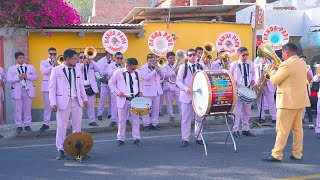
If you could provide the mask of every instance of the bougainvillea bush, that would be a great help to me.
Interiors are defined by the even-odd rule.
[[[62,0],[0,0],[0,26],[24,27],[35,28],[40,28],[48,26],[55,26],[69,24],[81,24],[80,16],[77,11],[73,8],[66,2]]]

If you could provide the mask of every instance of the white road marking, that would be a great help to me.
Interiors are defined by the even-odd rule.
[[[42,147],[55,146],[55,144],[40,144],[38,145],[30,145],[18,146],[0,147],[0,150],[14,149],[27,148],[33,148]],[[167,135],[155,136],[151,136],[141,137],[141,139],[148,139],[161,138],[165,138],[181,136],[181,134],[173,134],[171,135]],[[214,131],[210,132],[207,132],[201,133],[205,135],[213,134],[228,133],[228,131]],[[107,139],[105,140],[97,140],[93,142],[95,143],[112,142],[116,141],[116,139]],[[250,131],[258,131],[271,130],[273,129],[274,131],[274,128],[265,128],[261,129],[254,129]],[[132,140],[134,138],[125,138],[128,140]]]

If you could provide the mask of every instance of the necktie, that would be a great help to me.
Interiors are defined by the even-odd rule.
[[[195,69],[195,64],[192,65],[193,74],[194,74],[196,70]]]
[[[85,64],[87,65],[84,65],[84,79],[87,80],[88,78],[87,77],[87,73],[89,68],[89,64]]]
[[[265,65],[262,65],[261,69],[260,78],[262,76],[264,69]]]
[[[51,60],[49,61],[50,65],[52,65],[52,61]]]
[[[148,67],[152,72],[154,69],[154,67],[152,66],[148,66]]]
[[[107,63],[110,64],[111,62],[112,61],[108,60]]]
[[[21,72],[21,74],[24,74],[23,66],[20,66]]]
[[[132,98],[134,96],[133,93],[133,80],[130,72],[127,71],[129,75],[129,79],[130,91]]]
[[[72,77],[71,76],[71,72],[72,68],[68,68],[68,76],[69,74],[68,78],[70,89],[70,98],[71,96],[71,81]]]
[[[247,74],[246,63],[243,63],[244,74],[244,78],[245,86],[248,86]]]

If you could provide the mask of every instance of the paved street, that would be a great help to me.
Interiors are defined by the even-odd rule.
[[[138,147],[134,145],[132,139],[127,139],[124,146],[116,148],[115,133],[110,134],[102,133],[93,135],[95,141],[93,149],[89,154],[91,158],[82,163],[71,160],[65,160],[59,161],[55,160],[55,139],[52,137],[43,137],[39,139],[23,138],[17,138],[13,140],[1,141],[0,148],[1,159],[0,168],[0,179],[96,179],[266,179],[283,178],[299,176],[307,176],[302,179],[309,179],[306,177],[318,177],[315,179],[320,179],[319,168],[320,170],[320,158],[319,154],[320,144],[320,140],[314,138],[314,130],[305,129],[304,150],[303,163],[296,163],[292,162],[287,158],[290,154],[292,138],[288,141],[289,145],[285,151],[285,158],[283,162],[279,163],[265,163],[260,160],[262,156],[269,155],[271,149],[275,138],[275,129],[265,127],[252,131],[258,136],[254,138],[243,137],[237,140],[238,153],[234,153],[232,144],[230,140],[225,148],[226,127],[221,125],[206,127],[204,136],[209,145],[208,148],[208,156],[205,156],[203,146],[197,145],[192,141],[191,146],[184,148],[179,147],[180,139],[180,129],[176,128],[162,130],[158,132],[153,131],[146,133],[142,131],[142,137],[143,147]],[[129,133],[127,137],[132,137]]]

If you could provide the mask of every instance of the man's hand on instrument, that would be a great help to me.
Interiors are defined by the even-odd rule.
[[[86,108],[88,107],[88,101],[84,101],[83,103],[83,107]]]
[[[53,105],[52,107],[51,105],[51,111],[53,112],[57,112],[57,105]]]
[[[25,79],[27,76],[27,74],[23,73],[25,74],[20,74],[19,76],[20,80]]]
[[[122,92],[120,92],[116,95],[120,97],[125,97],[125,94]]]
[[[190,88],[188,88],[186,92],[189,94],[191,94],[192,93]]]

